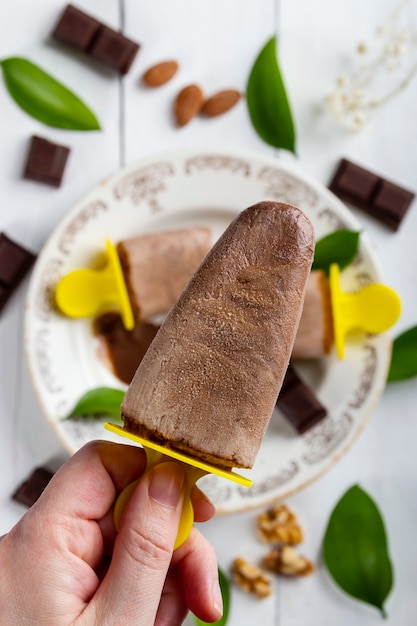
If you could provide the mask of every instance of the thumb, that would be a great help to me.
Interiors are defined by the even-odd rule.
[[[179,464],[172,462],[165,462],[154,467],[142,477],[127,504],[121,520],[119,533],[115,543],[111,565],[91,604],[96,614],[96,623],[104,624],[154,624],[168,569],[171,561],[175,540],[177,535],[183,499],[184,470]]]

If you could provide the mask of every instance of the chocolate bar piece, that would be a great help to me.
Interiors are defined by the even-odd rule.
[[[94,37],[100,29],[101,25],[99,21],[73,6],[69,4],[65,9],[53,32],[53,36],[60,41],[83,51],[87,52],[91,45]]]
[[[387,180],[345,159],[342,159],[329,186],[330,190],[342,199],[347,201],[385,224],[395,231],[398,229],[415,195],[414,193]]]
[[[324,418],[327,414],[327,410],[319,401],[311,390],[298,375],[291,363],[290,364],[286,373],[282,387],[278,397],[276,405],[300,435],[305,432]]]
[[[42,467],[36,467],[29,477],[16,489],[12,496],[13,500],[30,508],[38,499],[53,476],[52,472],[46,468]]]
[[[110,28],[96,19],[71,5],[67,5],[54,30],[52,36],[58,40],[82,51],[94,58],[119,71],[120,74],[127,74],[139,49],[139,45],[126,37],[122,33]]]
[[[18,286],[32,265],[36,257],[35,255],[7,237],[4,233],[0,233],[0,312],[9,298]]]
[[[116,69],[122,74],[126,74],[131,66],[139,48],[138,44],[126,38],[120,33],[102,25],[88,53],[94,58]]]
[[[32,136],[29,151],[23,175],[23,178],[45,183],[58,188],[61,184],[70,149],[64,146],[53,143],[37,136]]]

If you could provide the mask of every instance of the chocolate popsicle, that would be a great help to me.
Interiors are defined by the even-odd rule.
[[[212,244],[210,229],[205,227],[193,227],[143,235],[119,242],[117,249],[135,320],[146,320],[155,315],[165,313],[172,307],[186,284],[210,249]]]
[[[95,333],[99,340],[99,356],[116,377],[126,384],[130,384],[135,372],[160,326],[144,321],[136,323],[133,330],[128,330],[124,327],[120,316],[116,313],[106,313],[95,320],[94,325]],[[313,270],[308,279],[303,309],[292,352],[292,358],[299,359],[312,359],[321,358],[329,354],[334,344],[334,335],[329,282],[323,270]]]
[[[321,269],[312,271],[308,280],[302,313],[295,340],[292,353],[292,358],[310,359],[319,358],[329,354],[334,344],[333,322],[330,289],[329,282],[325,274]]]
[[[240,213],[211,250],[171,310],[138,368],[125,396],[121,410],[125,430],[168,448],[172,448],[220,467],[252,467],[270,419],[289,362],[314,253],[314,233],[308,218],[297,208],[277,202],[261,202]]]

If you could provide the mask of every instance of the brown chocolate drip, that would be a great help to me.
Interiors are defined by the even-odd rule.
[[[128,331],[124,328],[119,314],[115,313],[106,313],[94,320],[94,334],[100,339],[105,356],[106,364],[110,366],[113,373],[117,377],[123,382],[130,384],[136,370],[158,330],[160,327],[149,323],[137,323],[135,327],[132,331]]]

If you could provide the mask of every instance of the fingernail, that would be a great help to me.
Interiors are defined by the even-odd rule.
[[[223,614],[223,601],[220,587],[218,579],[216,579],[213,584],[212,595],[212,600],[214,608],[218,611],[220,618]]]
[[[177,508],[181,497],[184,480],[184,472],[181,466],[176,463],[168,462],[155,466],[151,471],[149,487],[149,495],[152,499],[165,506],[172,508]]]

